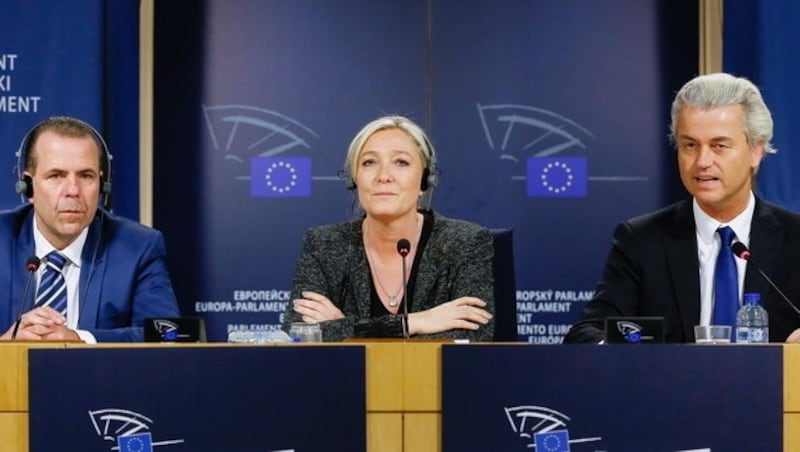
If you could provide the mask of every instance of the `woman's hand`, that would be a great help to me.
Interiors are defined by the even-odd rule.
[[[484,309],[487,304],[483,301],[474,297],[462,297],[457,299],[444,303],[428,310],[409,314],[409,334],[413,335],[422,334],[432,334],[455,329],[477,330],[480,326],[488,323],[494,317]]]
[[[305,323],[317,323],[330,320],[334,320],[344,318],[344,316],[340,309],[333,304],[326,296],[312,291],[303,291],[301,294],[303,298],[293,299],[293,310],[297,313],[301,315],[302,319]]]

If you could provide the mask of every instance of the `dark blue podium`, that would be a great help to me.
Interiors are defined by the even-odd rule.
[[[200,451],[366,451],[365,351],[363,347],[345,346],[298,346],[281,347],[237,347],[233,346],[199,347],[97,348],[35,349],[29,350],[30,450],[134,451],[156,450],[161,452]]]
[[[781,346],[612,345],[527,346],[501,345],[463,346],[447,345],[442,347],[442,451],[501,451],[675,451],[701,449],[716,451],[750,450],[779,451],[783,449],[783,350]]]

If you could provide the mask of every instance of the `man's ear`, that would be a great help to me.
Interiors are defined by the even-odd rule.
[[[761,162],[764,157],[765,153],[765,145],[763,141],[760,141],[750,148],[751,168],[754,175],[757,172]]]

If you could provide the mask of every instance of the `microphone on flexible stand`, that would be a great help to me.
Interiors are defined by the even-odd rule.
[[[409,240],[405,239],[400,239],[397,243],[397,250],[402,258],[403,295],[403,316],[401,320],[402,322],[403,332],[404,338],[408,339],[410,336],[408,322],[408,311],[407,276],[407,269],[406,256],[410,253],[411,247]]]
[[[732,252],[738,257],[746,261],[756,269],[761,276],[765,279],[772,289],[774,289],[780,296],[796,313],[800,314],[800,311],[790,300],[753,260],[751,260],[751,253],[748,249],[742,242],[736,241],[731,246]]]
[[[15,340],[24,310],[26,296],[29,290],[33,276],[40,266],[41,261],[37,256],[33,255],[28,258],[26,262],[26,269],[28,273],[20,303],[18,315],[12,332],[11,339],[13,341]]]

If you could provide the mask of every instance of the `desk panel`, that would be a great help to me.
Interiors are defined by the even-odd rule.
[[[365,353],[363,347],[341,346],[162,348],[30,350],[30,446],[33,451],[58,450],[66,443],[73,450],[99,450],[104,444],[111,448],[126,435],[150,433],[149,441],[160,450],[292,450],[366,451]]]
[[[537,373],[557,374],[567,372],[575,363],[567,363],[567,369],[558,367],[565,356],[572,356],[571,360],[578,361],[571,346],[531,346],[527,344],[499,345],[494,344],[444,345],[440,343],[404,342],[395,341],[345,345],[359,349],[366,348],[366,403],[365,440],[368,452],[437,452],[443,450],[441,439],[455,433],[446,431],[447,419],[442,417],[443,392],[449,385],[446,380],[443,390],[442,348],[465,347],[469,349],[490,349],[490,357],[468,362],[459,378],[468,384],[481,376],[480,366],[488,367],[482,360],[489,359],[489,368],[497,368],[513,376],[520,362],[531,361]],[[65,344],[0,344],[0,362],[4,368],[0,375],[0,389],[4,394],[0,408],[0,436],[3,446],[15,451],[24,452],[28,450],[29,419],[28,412],[28,348],[37,347],[65,348]],[[783,350],[784,391],[783,389],[784,417],[776,425],[783,430],[783,451],[800,451],[800,400],[798,391],[800,379],[800,345],[784,345]],[[196,344],[166,345],[162,344],[98,345],[66,344],[66,347],[89,350],[100,349],[115,353],[127,349],[138,349],[146,353],[165,349],[184,350],[201,350],[195,361],[213,364],[204,351],[210,349],[234,350],[239,349],[255,350],[276,349],[298,350],[308,348],[339,348],[341,345],[309,346],[247,346],[223,344]],[[643,370],[628,371],[629,364],[640,362],[635,350],[621,363],[600,355],[600,363],[585,362],[581,367],[581,381],[594,382],[597,392],[608,391],[599,384],[596,375],[611,372],[626,378],[634,377]],[[666,345],[666,351],[659,351],[662,361],[656,364],[663,376],[678,375],[680,369],[666,364],[682,355],[684,360],[701,360],[702,356],[684,356],[682,350],[697,346]],[[632,395],[629,400],[617,399],[613,407],[603,407],[617,419],[623,418],[638,401]],[[469,437],[483,431],[485,424],[478,430],[466,423],[456,427],[455,434]],[[251,397],[253,386],[234,384],[236,393]],[[609,347],[587,346],[589,355],[607,354]],[[484,401],[475,399],[472,409],[491,414],[492,405],[476,406]],[[754,364],[748,361],[734,372],[746,376]],[[503,412],[503,434],[513,434],[507,416]],[[573,444],[573,451],[592,450],[589,443]],[[506,347],[522,349],[517,357],[506,355]],[[568,430],[573,439],[583,438],[585,432]],[[775,346],[752,347],[729,346],[730,349],[779,348]],[[266,357],[255,351],[254,362],[266,362]],[[484,383],[479,381],[471,390],[480,391],[486,389]],[[767,437],[780,439],[780,432],[769,431]],[[575,427],[581,413],[570,413]],[[514,437],[515,445],[526,444],[518,435]],[[753,416],[750,412],[738,413],[743,419]],[[348,378],[358,378],[359,372],[353,371]],[[759,384],[758,391],[746,390],[761,393],[766,388]],[[473,450],[477,443],[471,443],[465,450]],[[756,450],[777,450],[759,446]],[[506,450],[533,450],[526,447],[522,449],[511,448]],[[535,394],[526,390],[518,394]],[[550,353],[563,356],[553,358]],[[167,452],[170,448],[157,447]],[[767,364],[780,367],[780,363]]]
[[[64,343],[0,342],[0,365],[3,369],[0,373],[0,412],[28,412],[28,349],[33,348],[64,348]]]
[[[800,344],[787,344],[783,346],[784,350],[784,377],[786,382],[784,394],[784,410],[788,412],[800,413]]]
[[[443,422],[443,451],[484,450],[529,451],[537,438],[542,441],[550,437],[549,445],[568,440],[572,451],[617,450],[660,450],[669,451],[693,449],[778,451],[783,447],[783,398],[782,350],[780,346],[705,346],[683,345],[599,346],[587,345],[518,347],[497,345],[473,347],[447,345],[442,348]]]
[[[441,341],[379,341],[365,342],[367,349],[367,386],[368,452],[403,451],[439,452],[441,440]]]
[[[0,412],[0,446],[7,447],[9,451],[28,451],[28,412]]]

